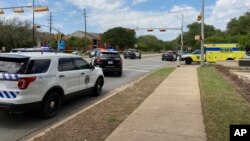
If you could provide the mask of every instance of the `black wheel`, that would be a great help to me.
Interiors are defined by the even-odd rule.
[[[93,91],[93,95],[95,96],[99,96],[101,94],[102,88],[104,81],[102,78],[98,78],[95,84]]]
[[[186,64],[191,64],[192,62],[193,61],[189,58],[188,57],[185,61]]]
[[[120,71],[118,72],[117,73],[118,76],[122,76],[122,71]]]
[[[58,114],[59,110],[61,106],[61,95],[60,97],[59,93],[55,92],[52,92],[50,93],[44,98],[42,107],[41,112],[42,116],[46,118],[51,118]]]

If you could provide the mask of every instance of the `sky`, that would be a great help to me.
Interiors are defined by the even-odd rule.
[[[48,6],[49,10],[48,12],[43,12],[35,13],[35,24],[49,26],[49,14],[51,11],[52,17],[52,26],[67,35],[79,30],[84,32],[84,18],[83,9],[86,9],[87,17],[87,32],[103,33],[109,29],[116,27],[120,27],[136,29],[136,36],[152,34],[165,41],[172,40],[176,38],[181,32],[180,30],[168,30],[165,32],[159,32],[159,30],[155,30],[152,32],[147,32],[146,28],[181,28],[182,22],[182,13],[184,17],[183,26],[184,24],[184,32],[189,30],[186,26],[196,21],[197,17],[201,11],[201,6],[202,0],[34,0],[34,5]],[[250,11],[250,0],[205,0],[205,17],[204,19],[206,24],[212,25],[218,29],[225,30],[227,24],[232,18],[236,18],[244,14],[245,12]],[[5,14],[1,14],[0,17],[6,19],[16,17],[22,20],[27,20],[32,22],[32,9],[28,8],[24,8],[25,13],[17,14],[10,9],[3,10]],[[32,0],[0,0],[0,8],[13,7],[32,5]],[[38,31],[49,32],[49,28],[43,27]],[[57,33],[54,29],[53,33]]]

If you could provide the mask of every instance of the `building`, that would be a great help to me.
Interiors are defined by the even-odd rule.
[[[89,49],[96,48],[103,48],[105,47],[104,43],[103,43],[101,38],[102,34],[100,33],[87,32],[86,34],[86,38],[92,42],[90,43],[92,44],[88,45],[87,50]],[[75,37],[81,38],[85,38],[85,32],[83,31],[77,31],[73,33],[66,36],[66,38]]]

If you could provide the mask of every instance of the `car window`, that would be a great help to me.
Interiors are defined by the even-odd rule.
[[[101,54],[102,59],[103,58],[120,58],[120,57],[119,53],[103,52]]]
[[[19,62],[14,62],[4,61],[0,61],[0,72],[12,73],[16,73],[20,70],[23,63]]]
[[[199,50],[197,50],[192,53],[193,54],[201,54],[201,51]]]
[[[76,68],[73,62],[72,58],[60,58],[59,60],[58,71],[66,71],[75,70]]]
[[[27,74],[35,74],[48,72],[47,71],[50,65],[51,61],[50,59],[41,59],[39,60],[30,60],[28,64],[27,62],[27,67],[24,73]]]
[[[89,65],[86,61],[81,58],[73,58],[75,64],[78,70],[79,69],[89,69]]]

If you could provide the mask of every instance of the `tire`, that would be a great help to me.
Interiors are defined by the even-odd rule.
[[[96,82],[93,90],[93,96],[99,96],[101,94],[102,88],[104,81],[101,77],[99,77]]]
[[[120,72],[117,72],[118,76],[122,76],[122,71],[118,71]]]
[[[61,100],[62,102],[60,94],[56,92],[52,92],[47,95],[46,96],[43,100],[42,108],[41,109],[41,113],[43,117],[47,118],[51,118],[57,115],[60,109],[61,105]]]
[[[191,64],[192,62],[193,61],[189,58],[185,59],[185,61],[186,64]]]

